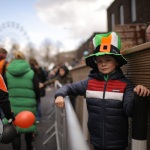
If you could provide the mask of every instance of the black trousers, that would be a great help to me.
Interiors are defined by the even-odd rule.
[[[33,150],[32,142],[33,140],[33,136],[32,135],[34,134],[30,133],[26,133],[23,135],[25,135],[26,149],[27,150]],[[21,150],[21,136],[19,133],[16,138],[13,140],[12,144],[13,150]]]

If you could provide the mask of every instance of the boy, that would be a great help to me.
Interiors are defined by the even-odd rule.
[[[126,59],[120,54],[121,42],[120,38],[115,32],[111,32],[106,34],[98,34],[94,37],[93,42],[95,48],[94,53],[87,57],[86,58],[86,65],[94,69],[90,73],[88,78],[82,81],[71,84],[66,85],[57,90],[55,97],[55,103],[58,107],[63,108],[64,106],[64,97],[67,95],[75,95],[73,96],[82,95],[86,95],[86,99],[88,112],[89,115],[88,120],[88,127],[90,135],[90,139],[93,146],[95,150],[123,150],[127,147],[128,141],[128,116],[132,116],[133,102],[133,92],[135,92],[140,96],[149,96],[150,92],[148,89],[141,85],[134,87],[130,81],[124,76],[120,68],[123,65],[127,63]]]

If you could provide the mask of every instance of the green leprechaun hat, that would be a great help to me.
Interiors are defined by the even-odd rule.
[[[94,69],[97,68],[96,61],[95,57],[105,55],[112,55],[112,57],[114,57],[117,61],[119,63],[119,67],[120,67],[125,64],[127,63],[127,61],[122,55],[121,53],[120,55],[121,44],[121,40],[119,36],[118,37],[117,33],[113,32],[108,32],[110,33],[102,34],[96,34],[94,38],[93,37],[94,53],[90,55],[85,58],[86,65]]]

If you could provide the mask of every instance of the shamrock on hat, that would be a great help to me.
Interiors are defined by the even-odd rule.
[[[122,55],[121,53],[120,55],[121,44],[121,40],[119,36],[118,37],[117,33],[113,32],[108,32],[110,33],[102,34],[96,34],[94,38],[93,37],[94,53],[90,55],[85,58],[86,65],[94,69],[98,68],[97,67],[95,59],[95,57],[105,55],[112,55],[112,57],[114,57],[117,61],[119,63],[119,67],[120,67],[125,64],[127,63],[127,61]]]

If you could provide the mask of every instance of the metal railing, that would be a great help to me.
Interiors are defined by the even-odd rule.
[[[70,99],[67,95],[65,98],[65,108],[63,109],[61,109],[55,106],[55,128],[56,136],[57,146],[57,150],[90,150],[90,149],[88,145],[83,136],[83,134],[77,117],[70,101]],[[57,89],[61,87],[62,85],[58,82],[55,83],[55,88]]]

